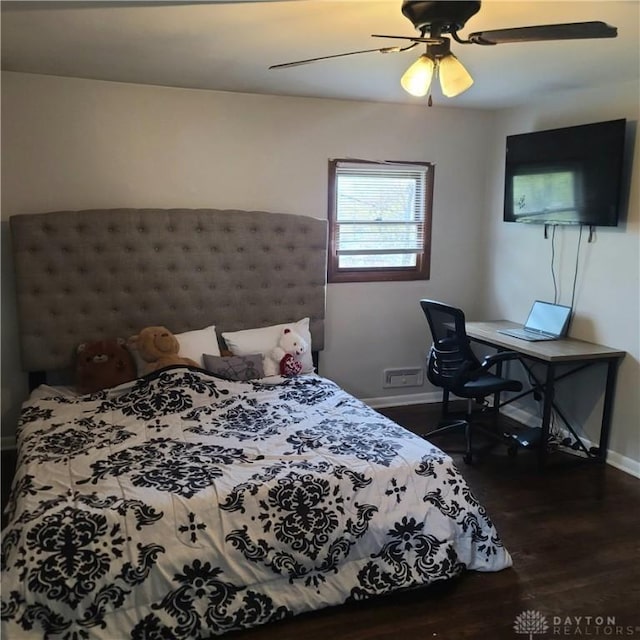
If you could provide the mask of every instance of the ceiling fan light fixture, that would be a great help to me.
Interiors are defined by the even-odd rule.
[[[451,53],[438,60],[438,71],[442,93],[447,97],[454,97],[462,93],[471,87],[474,82],[472,78],[462,63]]]
[[[435,62],[428,54],[423,54],[406,70],[401,79],[401,85],[405,91],[416,97],[423,97],[428,93],[433,77],[435,70]]]

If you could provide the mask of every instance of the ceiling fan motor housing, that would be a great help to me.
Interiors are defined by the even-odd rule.
[[[417,30],[422,31],[429,30],[433,37],[445,33],[462,29],[469,18],[479,11],[481,4],[479,0],[468,1],[464,0],[445,1],[435,0],[403,0],[401,11],[412,23]]]

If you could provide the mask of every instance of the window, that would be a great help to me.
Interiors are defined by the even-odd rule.
[[[433,165],[429,163],[371,162],[359,160],[331,160],[329,164],[329,231],[328,282],[363,282],[428,279],[429,273],[432,198],[433,194]]]

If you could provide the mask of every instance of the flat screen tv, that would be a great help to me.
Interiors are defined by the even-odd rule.
[[[597,226],[616,226],[619,219],[626,119],[610,121],[508,136],[506,142],[504,221],[555,225],[566,224]]]

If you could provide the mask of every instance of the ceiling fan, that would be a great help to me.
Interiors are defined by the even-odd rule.
[[[419,97],[429,94],[428,105],[432,104],[430,90],[433,77],[438,75],[443,94],[447,97],[455,97],[471,87],[474,80],[450,49],[450,38],[443,34],[448,34],[459,44],[491,45],[539,41],[603,38],[617,37],[617,29],[603,22],[598,21],[530,26],[484,31],[472,33],[464,40],[458,33],[470,18],[480,10],[481,4],[480,0],[403,0],[401,10],[419,32],[419,36],[372,35],[372,37],[404,40],[410,43],[405,46],[394,46],[353,51],[273,65],[268,69],[283,69],[324,60],[359,54],[375,52],[386,54],[407,51],[426,43],[426,51],[406,71],[401,79],[401,85],[409,94]]]

